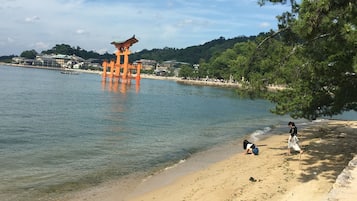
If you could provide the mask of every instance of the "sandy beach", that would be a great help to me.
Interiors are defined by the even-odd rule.
[[[288,134],[273,135],[255,143],[261,148],[258,156],[244,154],[240,151],[228,159],[214,163],[200,170],[175,177],[175,168],[160,173],[127,190],[125,196],[119,190],[119,186],[108,188],[99,188],[85,192],[73,197],[72,201],[90,201],[94,200],[109,201],[224,201],[242,201],[265,200],[282,201],[287,200],[292,201],[297,200],[301,201],[320,200],[340,200],[333,197],[337,193],[331,194],[331,190],[340,191],[341,185],[335,185],[337,178],[357,153],[357,121],[331,121],[322,122],[306,128],[299,130],[300,144],[304,151],[301,156],[297,153],[287,156],[287,144]],[[353,196],[341,200],[354,200]],[[237,150],[241,150],[239,144]],[[252,176],[254,181],[249,180]]]

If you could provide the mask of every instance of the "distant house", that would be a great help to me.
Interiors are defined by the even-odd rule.
[[[51,55],[40,55],[36,56],[36,57],[33,65],[40,66],[56,67],[60,67],[60,66],[56,61]]]
[[[143,59],[141,59],[136,61],[135,60],[134,64],[141,62],[142,66],[142,69],[145,70],[150,70],[154,69],[157,65],[157,61],[153,60]]]
[[[160,76],[164,76],[168,75],[169,72],[164,70],[155,70],[154,73],[155,75]]]
[[[86,61],[83,63],[84,66],[92,68],[101,69],[102,69],[102,66],[100,60],[91,58],[91,59],[84,60]]]
[[[13,57],[12,59],[12,63],[17,64],[29,65],[42,66],[60,68],[80,68],[83,66],[97,67],[101,65],[98,63],[96,63],[94,59],[86,60],[82,58],[75,55],[71,55],[54,54],[50,55],[44,54],[39,54],[41,55],[37,55],[35,59],[27,59],[23,57]]]
[[[85,60],[80,57],[73,55],[72,56],[66,55],[57,54],[49,55],[44,54],[44,55],[37,55],[33,65],[42,66],[54,67],[67,68],[73,68],[74,65],[79,63],[83,63]]]
[[[34,59],[29,59],[22,57],[13,57],[12,59],[12,63],[16,64],[27,65],[33,65],[34,61]]]
[[[84,59],[75,55],[70,56],[68,55],[56,54],[58,55],[52,55],[52,58],[56,60],[56,64],[57,63],[63,68],[72,68],[74,64],[81,63],[85,61]]]
[[[71,57],[67,55],[58,54],[56,55],[51,55],[51,56],[56,62],[57,63],[61,66],[59,67],[66,68],[68,64],[68,60],[69,62],[71,59]],[[71,65],[70,63],[69,65]]]
[[[169,69],[168,67],[160,66],[156,66],[156,67],[154,71],[155,74],[158,75],[162,76],[165,75],[169,73]]]
[[[12,59],[12,63],[17,64],[23,64],[25,59],[24,57],[13,57]]]
[[[80,69],[84,64],[84,62],[80,62],[80,63],[75,64],[71,67],[74,69]]]
[[[155,74],[159,76],[165,76],[172,73],[175,75],[173,76],[178,76],[181,64],[182,65],[190,65],[189,63],[183,62],[179,62],[175,60],[168,60],[170,61],[165,61],[163,62],[159,65],[157,65],[154,71]]]
[[[180,66],[181,65],[190,65],[189,63],[183,62],[179,62],[175,60],[171,60],[167,61],[162,62],[162,64],[160,65],[168,68],[175,68]]]
[[[90,63],[86,64],[88,67],[96,69],[102,69],[103,68],[101,64],[99,63]]]

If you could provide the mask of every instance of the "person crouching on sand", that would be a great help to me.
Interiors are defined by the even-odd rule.
[[[248,141],[249,140],[244,140],[243,143],[243,149],[245,150],[245,154],[251,154],[253,153],[254,155],[258,155],[258,151],[259,153],[258,149],[255,144]]]
[[[289,130],[290,135],[288,141],[288,155],[292,154],[291,153],[291,148],[295,150],[293,151],[297,151],[300,152],[301,155],[303,152],[298,144],[299,140],[297,137],[297,127],[296,127],[294,122],[289,122],[288,125],[290,128],[290,132]]]

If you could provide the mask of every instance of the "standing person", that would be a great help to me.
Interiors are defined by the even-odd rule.
[[[300,152],[301,155],[303,152],[300,147],[298,143],[299,141],[299,139],[297,137],[297,127],[296,127],[294,122],[289,122],[288,125],[290,128],[290,132],[289,130],[290,135],[288,141],[288,155],[292,154],[291,153],[291,148],[293,148],[295,152],[296,151]]]
[[[253,153],[254,155],[258,155],[259,151],[259,150],[254,143],[249,142],[248,140],[244,140],[243,143],[243,149],[245,150],[245,154],[251,154]]]

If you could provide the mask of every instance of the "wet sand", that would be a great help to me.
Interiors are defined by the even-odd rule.
[[[240,151],[227,159],[204,165],[198,170],[186,171],[180,170],[180,166],[169,169],[143,181],[132,185],[124,192],[119,190],[121,185],[107,187],[95,188],[76,195],[66,200],[79,201],[90,201],[94,200],[109,201],[184,201],[213,201],[242,200],[246,201],[261,200],[294,200],[327,200],[333,196],[332,189],[337,190],[335,182],[343,170],[357,153],[357,121],[326,121],[305,128],[299,131],[300,144],[304,151],[300,158],[299,152],[287,156],[287,140],[289,134],[273,135],[255,143],[261,148],[258,156],[244,154]],[[190,168],[189,160],[185,167]],[[199,161],[199,157],[195,159]]]

